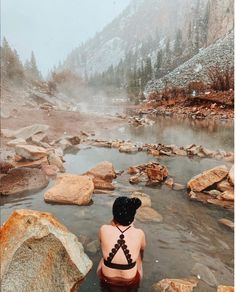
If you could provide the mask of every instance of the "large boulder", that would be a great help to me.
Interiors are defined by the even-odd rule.
[[[35,124],[33,125],[16,130],[14,130],[2,129],[2,134],[7,137],[16,138],[22,138],[26,140],[27,139],[40,132],[46,132],[49,128],[49,126],[47,125],[39,124]]]
[[[192,292],[194,287],[196,287],[198,283],[198,280],[195,278],[188,278],[184,279],[164,279],[153,285],[153,290],[159,292],[177,292],[175,291],[182,292]]]
[[[44,195],[44,200],[49,203],[71,204],[82,205],[87,205],[91,202],[92,196],[94,190],[94,186],[93,182],[91,178],[87,176],[83,176],[68,174],[58,174],[57,178],[54,186],[47,191]]]
[[[30,145],[16,145],[15,150],[16,154],[19,155],[24,158],[28,160],[38,160],[44,157],[47,157],[48,155],[47,151],[43,148],[38,146]]]
[[[59,291],[72,291],[86,275],[92,267],[92,262],[84,252],[83,245],[79,242],[77,237],[73,234],[51,214],[27,209],[23,210],[16,210],[0,229],[0,235],[1,247],[0,251],[1,267],[1,291],[7,292],[14,291],[20,292],[41,291],[46,291],[50,292]]]
[[[45,174],[39,169],[35,168],[14,168],[16,169],[11,169],[6,175],[1,177],[0,180],[0,194],[3,195],[12,195],[19,194],[27,192],[35,192],[41,189],[42,189],[48,185],[49,181]]]
[[[226,166],[222,165],[213,168],[209,170],[207,170],[200,174],[194,177],[188,182],[187,186],[193,191],[201,192],[201,191],[214,184],[224,179],[228,174],[228,170]]]
[[[114,190],[115,188],[112,184],[113,179],[116,178],[116,173],[112,164],[112,163],[106,161],[100,163],[93,168],[86,172],[84,175],[91,177],[94,183],[94,185],[95,189],[110,190]]]

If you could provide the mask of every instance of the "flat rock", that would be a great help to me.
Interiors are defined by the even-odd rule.
[[[164,279],[153,285],[153,290],[159,292],[192,292],[194,287],[196,287],[198,283],[198,280],[194,278],[185,278],[183,279]]]
[[[206,266],[200,263],[196,263],[193,268],[191,272],[205,282],[210,286],[214,287],[217,286],[217,281],[212,271]]]
[[[135,146],[131,144],[124,144],[119,147],[119,152],[128,153],[137,153],[138,151],[138,147]]]
[[[44,157],[47,157],[48,155],[47,151],[43,148],[38,146],[30,145],[16,145],[15,150],[16,154],[28,160],[38,160]]]
[[[136,214],[137,221],[138,220],[142,222],[162,222],[163,220],[163,219],[162,215],[157,212],[157,211],[150,207],[143,207],[139,208]]]
[[[17,139],[12,140],[7,143],[8,146],[12,146],[15,147],[17,145],[23,145],[27,144],[25,139],[21,138],[17,138]]]
[[[105,161],[100,163],[85,173],[83,174],[92,178],[92,181],[93,179],[95,189],[112,190],[114,190],[114,186],[112,184],[113,179],[116,178],[116,173],[112,163]]]
[[[141,200],[142,204],[141,206],[144,207],[151,207],[151,200],[150,196],[146,194],[141,192],[136,191],[131,194],[131,198],[139,198]]]
[[[47,134],[42,132],[43,133],[39,133],[32,136],[31,139],[32,142],[37,145],[40,146],[42,145],[42,142],[48,142],[48,139]]]
[[[53,165],[51,165],[43,164],[41,168],[41,169],[45,174],[46,175],[50,177],[54,177],[58,175],[56,174],[61,171],[59,169],[57,166]]]
[[[186,156],[187,154],[186,150],[177,148],[174,148],[173,153],[179,156]]]
[[[224,218],[218,220],[219,223],[224,225],[231,229],[232,230],[234,230],[234,222],[228,219]]]
[[[217,292],[234,292],[234,287],[232,286],[225,286],[221,285],[217,287]]]
[[[59,291],[72,291],[76,288],[78,284],[86,275],[92,267],[92,262],[85,253],[82,245],[75,236],[50,213],[36,211],[25,209],[25,210],[16,210],[0,229],[0,235],[1,247],[0,251],[1,267],[1,285],[2,291],[46,291],[50,292]]]
[[[188,182],[187,186],[193,191],[201,192],[201,191],[214,184],[222,180],[227,176],[228,172],[227,168],[225,165],[221,165],[213,168],[209,170],[207,170],[200,174],[194,177]]]
[[[229,172],[228,178],[229,176],[229,181],[233,186],[234,184],[234,165],[233,165]]]
[[[26,160],[24,159],[17,162],[13,162],[14,167],[17,168],[27,167],[28,168],[41,168],[43,164],[44,165],[48,165],[48,162],[47,157],[44,157],[38,160],[32,161]]]
[[[93,182],[91,178],[87,176],[82,176],[70,174],[59,174],[56,180],[55,185],[44,194],[44,200],[49,203],[70,204],[83,205],[87,205],[91,202],[92,196],[94,190],[94,186]]]
[[[34,168],[14,168],[16,169],[11,169],[8,173],[8,174],[0,178],[0,194],[3,195],[12,195],[19,194],[27,192],[35,192],[46,187],[48,184],[48,179],[45,175],[40,169]]]

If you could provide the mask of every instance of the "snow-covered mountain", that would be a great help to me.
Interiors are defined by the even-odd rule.
[[[136,49],[142,47],[143,43],[151,42],[152,50],[156,54],[167,38],[173,43],[175,39],[178,29],[182,34],[182,38],[186,48],[190,42],[199,42],[201,47],[206,47],[225,35],[233,28],[233,0],[173,0],[169,1],[163,0],[132,0],[129,6],[116,18],[100,32],[84,44],[72,51],[59,69],[66,68],[84,75],[88,74],[89,76],[95,73],[100,73],[106,70],[111,65],[116,66],[125,56],[128,52]]]

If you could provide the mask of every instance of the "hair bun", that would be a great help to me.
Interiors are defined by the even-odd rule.
[[[132,203],[136,210],[137,209],[142,205],[142,204],[141,200],[138,198],[132,198],[131,201],[132,199]]]

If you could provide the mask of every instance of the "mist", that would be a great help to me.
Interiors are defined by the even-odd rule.
[[[61,61],[63,61],[68,53],[83,42],[92,37],[122,11],[128,4],[131,0],[122,0],[116,1],[104,0],[100,1],[88,0],[55,0],[50,1],[44,0],[40,1],[34,0],[3,0],[1,3],[1,35],[6,38],[12,47],[16,49],[23,63],[30,57],[31,51],[34,51],[39,69],[45,78],[49,71]]]

